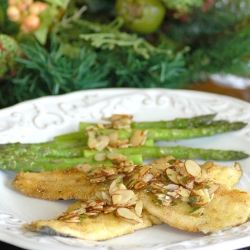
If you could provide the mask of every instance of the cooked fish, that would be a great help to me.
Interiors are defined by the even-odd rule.
[[[249,219],[250,211],[250,197],[249,193],[228,186],[222,185],[216,192],[213,199],[209,203],[205,205],[202,214],[192,215],[193,208],[186,202],[179,201],[172,205],[165,206],[156,204],[154,195],[146,193],[143,191],[140,192],[139,197],[144,202],[144,206],[147,211],[165,223],[176,228],[193,232],[214,233],[230,227],[241,225]]]
[[[86,173],[75,168],[69,168],[71,169],[61,170],[49,171],[38,173],[26,172],[22,172],[18,173],[15,179],[11,185],[24,194],[28,196],[49,200],[63,200],[80,199],[84,200],[94,195],[95,191],[101,187],[105,186],[105,184],[98,184],[92,185],[86,177]]]
[[[58,220],[59,219],[49,220],[41,220],[35,221],[30,224],[25,224],[24,227],[29,230],[43,233],[53,235],[58,235],[65,236],[74,237],[87,240],[105,240],[124,235],[132,233],[137,230],[150,227],[155,223],[151,219],[149,214],[145,211],[142,216],[142,221],[134,224],[124,220],[118,217],[113,213],[105,214],[101,214],[94,218],[88,217],[81,220],[79,222]],[[72,211],[79,207],[81,202],[77,201],[71,205],[67,211],[68,212]]]
[[[103,186],[95,191],[94,196],[84,201],[79,201],[54,220],[46,221],[35,221],[25,227],[29,229],[41,232],[72,236],[87,239],[108,239],[163,222],[180,229],[192,232],[214,233],[225,229],[231,227],[243,224],[249,219],[250,213],[250,193],[240,190],[216,181],[216,173],[221,172],[221,166],[215,166],[209,162],[201,166],[192,160],[188,160],[184,161],[176,159],[172,159],[166,163],[161,162],[165,167],[154,168],[155,164],[149,164],[144,166],[124,165],[120,166],[118,173],[111,169],[94,169],[94,171],[86,173],[86,178],[92,178],[91,181],[102,178],[105,171],[105,179],[101,181],[113,179],[108,186]],[[237,163],[234,168],[238,176],[233,182],[239,178],[241,170]],[[102,230],[96,232],[96,225]],[[215,175],[209,176],[209,171]],[[122,227],[125,222],[124,229],[119,228]],[[226,179],[221,177],[220,181]],[[94,236],[88,236],[88,231],[90,235]]]
[[[92,196],[97,189],[106,185],[102,182],[93,184],[87,178],[86,173],[76,168],[70,168],[72,169],[50,171],[38,173],[26,172],[19,172],[11,185],[27,196],[49,200],[59,200],[61,199],[66,200],[75,199],[84,200]],[[242,171],[238,163],[235,163],[234,167],[223,166],[217,165],[212,162],[207,162],[201,166],[206,168],[207,172],[211,179],[215,180],[217,182],[232,186],[236,185],[242,176]],[[164,170],[168,164],[169,159],[170,161],[174,157],[165,157],[149,164],[152,167],[159,170]],[[108,174],[102,171],[101,175],[106,175]]]

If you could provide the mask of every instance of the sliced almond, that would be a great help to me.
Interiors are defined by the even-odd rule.
[[[189,196],[191,192],[190,190],[186,189],[181,186],[175,191],[175,192],[180,195],[184,197],[189,197]]]
[[[195,202],[194,203],[194,204],[199,205],[204,205],[210,202],[211,200],[210,196],[207,189],[202,189],[202,190],[204,193],[204,195],[199,197],[199,198],[200,199]]]
[[[93,178],[89,179],[90,183],[94,183],[92,184],[96,183],[100,183],[106,180],[106,177],[104,176],[100,176],[102,177]]]
[[[220,186],[219,184],[214,184],[216,183],[212,184],[208,190],[208,192],[210,195],[214,193],[215,192],[217,191],[215,190],[218,190]]]
[[[141,217],[143,208],[143,202],[144,201],[140,200],[136,203],[135,208],[135,212],[137,216]]]
[[[104,161],[106,158],[106,154],[104,153],[97,153],[99,154],[95,154],[94,159],[96,161]]]
[[[201,170],[201,174],[199,176],[195,177],[195,180],[193,180],[197,183],[201,183],[205,181],[208,177],[207,172],[205,168],[202,168]]]
[[[108,135],[111,143],[117,141],[119,136],[119,135],[118,131],[115,131],[108,134]]]
[[[130,178],[127,185],[127,188],[132,188],[135,184],[138,181],[142,178],[150,171],[152,167],[150,165],[147,165],[140,167],[138,171],[134,174]]]
[[[102,173],[105,177],[106,176],[116,175],[118,171],[116,168],[112,167],[108,167],[104,169],[103,168]]]
[[[99,135],[96,139],[98,143],[95,148],[97,149],[95,150],[101,151],[108,146],[109,142],[109,137],[106,135]]]
[[[132,190],[119,190],[112,194],[112,200],[113,205],[118,206],[126,206],[136,204],[137,200],[138,201],[137,197]],[[114,197],[116,198],[113,199],[113,197]],[[121,195],[121,200],[120,198]]]
[[[83,164],[77,164],[75,167],[80,171],[82,171],[86,173],[90,170],[92,169],[90,168],[92,168],[90,164],[86,163],[81,163]]]
[[[113,206],[105,206],[103,209],[103,211],[105,214],[114,212],[114,210],[115,212],[117,208]]]
[[[127,160],[127,157],[126,156],[119,153],[109,153],[105,156],[109,159],[112,160],[118,160],[123,161]]]
[[[205,195],[202,189],[193,189],[192,192],[197,195],[200,196],[201,196]]]
[[[87,144],[90,149],[96,149],[96,148],[98,144],[98,140],[97,142],[96,138],[92,137],[89,137],[88,140]]]
[[[197,163],[192,160],[186,160],[185,162],[185,166],[186,170],[191,176],[196,177],[200,175],[201,173],[201,168]]]
[[[163,187],[163,188],[171,191],[175,190],[179,188],[179,185],[175,184],[169,184]]]
[[[207,169],[211,168],[214,164],[214,162],[212,161],[208,161],[201,165],[202,168]]]
[[[140,146],[143,145],[146,139],[146,135],[144,130],[135,130],[130,138],[130,139],[129,143],[134,147]]]
[[[167,168],[166,170],[166,174],[170,181],[171,181],[175,184],[179,184],[180,183],[177,177],[178,174],[179,173],[170,168]]]
[[[112,200],[112,204],[115,205],[120,205],[121,203],[121,199],[122,201],[123,195],[121,194],[112,194],[112,198],[111,196]]]
[[[133,223],[139,223],[143,222],[143,220],[137,216],[134,212],[131,211],[127,208],[118,208],[116,211],[118,216],[127,220],[128,221],[132,222]]]
[[[118,180],[116,179],[114,180],[113,180],[109,188],[109,194],[111,195],[115,192],[119,190],[125,190],[127,189],[125,185],[122,183],[118,182]]]

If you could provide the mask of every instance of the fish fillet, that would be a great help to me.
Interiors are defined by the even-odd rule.
[[[86,173],[75,168],[69,168],[71,169],[62,170],[48,171],[39,173],[27,172],[22,172],[18,173],[15,179],[11,185],[24,194],[28,196],[49,200],[63,200],[80,199],[84,200],[94,195],[95,191],[102,187],[106,184],[98,184],[92,185],[86,177]]]
[[[86,179],[86,172],[80,171],[76,168],[70,168],[72,169],[62,170],[48,171],[39,173],[27,172],[22,172],[18,173],[16,177],[12,183],[12,186],[24,194],[28,196],[49,200],[72,200],[70,199],[84,200],[94,195],[95,191],[102,187],[106,184],[92,184]],[[214,164],[207,170],[209,176],[214,180],[219,183],[225,184],[231,186],[233,186],[238,183],[238,182],[242,176],[242,171],[237,163],[234,167],[222,166]],[[150,165],[157,169],[162,170],[166,168],[166,162],[173,157],[166,157],[149,164]]]
[[[139,198],[143,200],[145,209],[151,214],[155,216],[162,221],[176,228],[193,232],[214,233],[230,227],[241,225],[249,219],[250,211],[250,193],[227,186],[221,185],[219,189],[216,192],[212,201],[205,205],[203,213],[200,216],[190,215],[192,209],[188,203],[184,202],[179,202],[172,206],[161,206],[153,202],[154,198],[153,196],[142,191],[139,194]]]
[[[137,230],[153,226],[157,220],[156,220],[145,211],[144,210],[142,217],[142,222],[134,224],[121,219],[114,215],[114,213],[106,214],[102,214],[94,218],[86,218],[79,222],[67,222],[55,219],[53,220],[41,220],[35,221],[30,224],[25,224],[24,227],[29,230],[43,233],[52,235],[56,235],[74,237],[81,239],[88,240],[95,240],[97,241],[102,240],[113,239],[112,238],[132,233]],[[77,201],[70,206],[67,211],[72,211],[78,207],[81,201]]]

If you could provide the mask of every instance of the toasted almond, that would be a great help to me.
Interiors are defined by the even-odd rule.
[[[216,192],[216,190],[218,190],[220,186],[219,184],[214,184],[216,183],[212,184],[208,190],[208,192],[210,195]]]
[[[167,168],[166,170],[166,174],[167,176],[170,180],[171,181],[175,184],[179,184],[180,183],[177,177],[178,174],[179,173],[170,168]]]
[[[106,206],[103,208],[103,212],[107,214],[107,213],[111,213],[115,211],[116,209],[116,207],[112,206]]]
[[[86,173],[90,170],[92,169],[90,168],[92,168],[90,164],[86,163],[80,163],[82,164],[77,164],[75,167],[80,171],[82,171]]]
[[[135,130],[130,138],[130,139],[129,143],[134,147],[140,146],[143,145],[146,139],[145,131],[143,130]]]
[[[175,190],[179,188],[179,185],[173,184],[169,184],[163,187],[163,188],[171,191]]]
[[[207,169],[211,168],[214,164],[214,162],[212,161],[208,161],[201,165],[202,168]]]
[[[119,135],[118,131],[115,131],[108,134],[108,135],[111,143],[117,141],[119,136]]]
[[[111,175],[106,178],[110,180],[118,179],[122,179],[127,175],[123,174],[114,174],[116,175]]]
[[[126,206],[136,204],[137,200],[138,201],[137,197],[132,190],[119,190],[112,194],[112,201],[113,205],[118,206]],[[121,200],[120,197],[115,197],[117,196],[121,196]]]
[[[143,220],[137,216],[134,212],[131,211],[127,208],[118,208],[116,211],[118,216],[127,220],[133,223],[139,223],[143,222]]]
[[[201,196],[205,195],[202,189],[193,189],[192,192],[197,195],[200,196]]]
[[[132,188],[135,184],[138,181],[142,178],[150,171],[152,167],[150,165],[146,165],[141,167],[140,167],[138,171],[134,174],[132,176],[129,180],[128,183],[127,188]]]
[[[207,172],[205,168],[202,168],[201,170],[201,174],[199,176],[195,177],[195,180],[193,180],[197,183],[201,183],[205,181],[208,177]]]
[[[101,151],[107,147],[109,143],[109,137],[106,135],[99,135],[96,139],[98,143],[95,148],[97,149],[95,150]]]
[[[106,154],[104,153],[99,153],[94,155],[94,160],[97,161],[104,161],[106,158]]]
[[[186,170],[191,176],[196,177],[200,175],[201,173],[201,168],[197,163],[192,160],[186,160],[185,162],[185,166]]]
[[[96,148],[98,144],[98,140],[97,142],[96,138],[92,137],[89,137],[88,140],[87,144],[90,149],[96,149]]]
[[[207,189],[202,189],[202,190],[204,193],[204,195],[199,197],[199,199],[195,202],[194,203],[194,204],[199,205],[204,205],[210,202],[211,200],[210,196]]]
[[[121,201],[123,197],[123,195],[121,194],[112,194],[111,200],[112,198],[112,204],[115,205],[120,205]]]
[[[141,217],[143,208],[143,202],[144,201],[140,200],[136,203],[135,208],[135,212],[137,216]]]
[[[115,192],[119,190],[125,190],[127,189],[125,185],[123,183],[119,183],[116,178],[115,180],[113,180],[109,188],[109,194],[111,195]]]
[[[181,186],[175,191],[175,192],[180,195],[184,197],[189,197],[191,192],[190,190],[186,189]]]
[[[126,156],[119,153],[109,153],[105,156],[109,159],[112,160],[118,160],[123,161],[127,160],[127,157]]]
[[[106,177],[105,179],[105,176],[100,176],[102,177],[93,178],[89,179],[90,183],[94,183],[92,184],[96,183],[99,183],[105,181]]]

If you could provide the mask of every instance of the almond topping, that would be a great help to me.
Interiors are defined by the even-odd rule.
[[[135,130],[130,138],[130,144],[134,147],[140,146],[143,145],[146,139],[146,132],[142,130]]]
[[[135,208],[135,212],[137,216],[141,217],[143,208],[143,202],[144,201],[140,200],[136,203]]]
[[[75,167],[80,171],[82,171],[86,173],[87,172],[90,170],[92,169],[90,168],[92,168],[90,164],[86,163],[81,163],[83,164],[77,164]]]
[[[186,170],[191,176],[196,177],[200,175],[201,173],[201,168],[197,163],[192,160],[186,160],[185,162],[185,166]]]
[[[127,157],[126,156],[119,153],[108,153],[106,156],[107,158],[111,160],[115,160],[126,161],[127,159]]]
[[[214,164],[213,161],[208,161],[206,162],[202,165],[200,166],[205,169],[211,168]]]
[[[136,223],[140,223],[144,221],[140,218],[134,213],[127,208],[119,208],[115,211],[117,211],[117,215],[120,217],[132,222]]]
[[[173,183],[178,184],[179,184],[179,181],[177,177],[178,173],[172,169],[171,168],[167,168],[166,170],[166,174],[167,176]]]
[[[97,153],[99,154],[95,154],[94,159],[96,161],[104,161],[106,158],[106,154],[104,153]]]
[[[219,190],[220,185],[219,184],[212,184],[208,190],[208,192],[210,195],[214,193],[214,191],[215,193],[218,188]]]
[[[105,135],[99,135],[96,139],[98,143],[96,146],[96,150],[101,151],[108,146],[109,142],[109,137]]]

